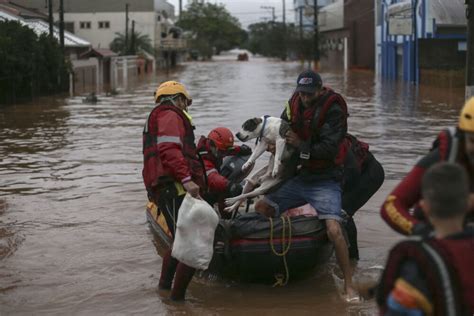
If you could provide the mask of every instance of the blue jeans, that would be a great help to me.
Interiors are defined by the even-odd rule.
[[[283,212],[288,209],[300,206],[308,203],[317,210],[319,219],[332,219],[342,222],[341,203],[341,195],[342,190],[340,182],[330,179],[319,179],[315,176],[301,175],[297,175],[286,182],[277,190],[265,196],[264,201],[275,209],[275,216],[279,216]]]

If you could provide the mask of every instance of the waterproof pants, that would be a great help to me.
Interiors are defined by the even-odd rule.
[[[171,249],[169,249],[163,257],[162,267],[159,285],[159,289],[172,289],[170,298],[173,300],[184,300],[186,290],[195,272],[195,269],[180,262],[171,256]],[[175,231],[178,215],[178,211],[184,198],[184,195],[176,196],[167,192],[162,192],[157,200],[159,209],[163,214],[166,220],[168,226],[173,237],[175,236]]]

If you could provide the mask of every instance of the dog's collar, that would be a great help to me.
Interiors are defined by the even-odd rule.
[[[256,139],[256,141],[255,145],[257,145],[260,140],[261,142],[261,138],[263,137],[264,130],[266,126],[267,118],[271,116],[268,115],[264,115],[263,125],[261,131],[259,135]]]

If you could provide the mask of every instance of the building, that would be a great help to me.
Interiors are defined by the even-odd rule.
[[[186,47],[186,43],[180,38],[180,34],[174,27],[174,7],[164,0],[80,0],[64,0],[64,17],[66,30],[86,39],[92,43],[93,48],[102,49],[108,49],[118,33],[131,35],[133,25],[135,32],[148,36],[152,46],[155,50],[156,62],[160,65],[165,65],[171,55],[178,56]],[[22,5],[27,5],[38,10],[46,11],[43,0],[13,0]],[[54,1],[55,22],[58,20],[58,1]],[[169,62],[175,64],[179,58],[177,57]]]
[[[466,21],[464,0],[407,0],[401,1],[391,0],[377,0],[377,48],[376,52],[377,60],[377,71],[383,78],[404,80],[418,84],[440,84],[452,86],[464,86],[464,81],[466,53]]]
[[[373,0],[318,0],[318,24],[320,36],[321,64],[322,69],[343,70],[351,68],[374,69],[375,65],[375,30],[374,21],[375,17]],[[295,16],[296,26],[300,26],[302,36],[312,36],[314,29],[314,0],[294,0]],[[350,15],[345,13],[350,11]]]

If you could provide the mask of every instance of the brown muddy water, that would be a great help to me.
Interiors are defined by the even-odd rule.
[[[152,93],[159,79],[113,97],[99,95],[100,103],[84,104],[81,97],[43,99],[30,104],[0,107],[0,315],[241,315],[297,314],[306,315],[373,315],[377,313],[373,301],[352,305],[344,304],[339,295],[340,281],[336,276],[334,259],[308,279],[294,282],[283,288],[273,288],[268,285],[227,283],[199,280],[192,281],[186,303],[173,303],[158,293],[157,288],[161,262],[145,219],[146,196],[141,180],[141,131],[148,112],[153,108]],[[440,128],[454,124],[463,101],[463,91],[445,91],[381,81],[367,72],[331,73],[322,72],[323,81],[347,97],[350,113],[349,130],[370,143],[372,151],[385,167],[387,179],[383,187],[355,216],[359,231],[361,259],[356,266],[355,280],[361,282],[376,280],[390,247],[400,238],[379,217],[379,206],[389,191],[429,147]],[[264,115],[279,115],[294,86],[295,79],[302,66],[296,63],[285,63],[252,58],[249,62],[236,62],[220,58],[213,62],[191,63],[169,77],[185,82],[194,99],[190,111],[197,126],[197,135],[205,134],[215,126],[224,125],[236,131],[246,118]]]

